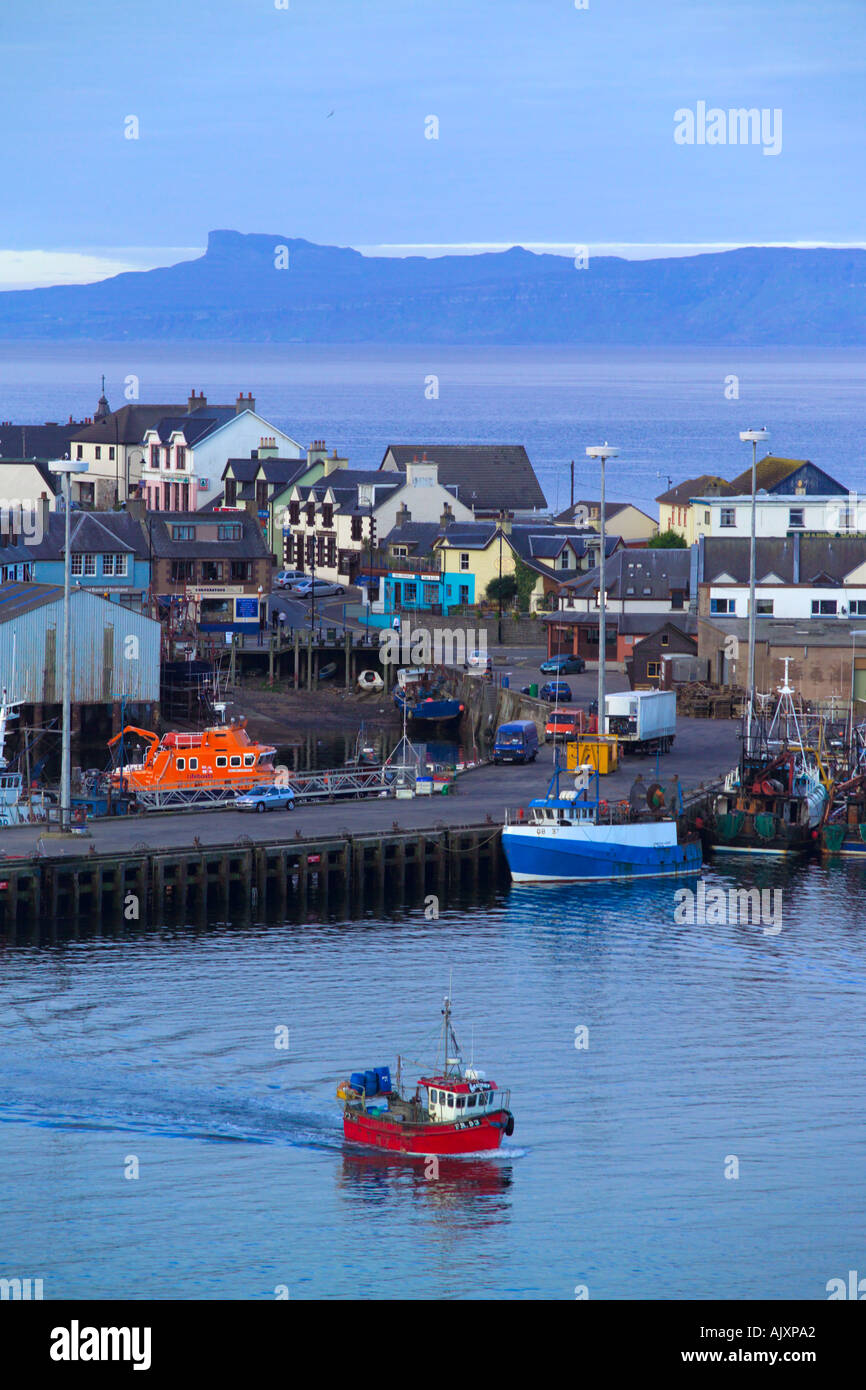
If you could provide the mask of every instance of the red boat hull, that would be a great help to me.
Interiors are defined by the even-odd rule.
[[[421,1125],[400,1124],[360,1112],[351,1114],[344,1111],[344,1136],[349,1141],[376,1149],[406,1154],[420,1154],[453,1155],[499,1149],[509,1115],[502,1109],[479,1121],[458,1123],[433,1123]]]

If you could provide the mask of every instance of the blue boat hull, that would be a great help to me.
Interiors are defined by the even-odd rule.
[[[407,703],[407,718],[415,723],[425,725],[439,724],[459,720],[463,711],[459,700],[444,699],[438,700],[432,699],[415,703]],[[398,709],[402,710],[402,702],[395,701]]]
[[[654,844],[647,842],[645,836],[636,837],[621,833],[617,839],[596,837],[576,838],[550,834],[539,837],[522,827],[504,827],[502,837],[503,848],[513,881],[521,883],[608,880],[641,878],[693,876],[699,872],[702,858],[700,843],[695,841]]]

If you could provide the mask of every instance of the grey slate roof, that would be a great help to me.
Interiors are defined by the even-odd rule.
[[[69,422],[65,424],[49,423],[38,425],[24,425],[9,423],[0,423],[0,458],[26,460],[40,459],[46,461],[61,458],[70,453],[70,441],[77,436],[82,427],[81,422]]]
[[[383,455],[383,464],[390,453],[399,470],[404,473],[408,462],[424,460],[438,464],[438,481],[452,490],[461,502],[480,511],[496,511],[500,509],[543,508],[547,503],[524,446],[510,445],[445,445],[430,443],[413,445],[390,444]]]
[[[823,582],[842,583],[847,575],[866,561],[866,536],[819,536],[796,535],[782,538],[758,538],[756,544],[756,576],[759,583],[769,574],[775,574],[784,584],[811,584],[826,576]],[[705,537],[703,541],[703,560],[699,580],[712,583],[722,574],[729,574],[735,583],[749,583],[749,538]]]
[[[70,517],[70,553],[128,553],[144,560],[148,555],[147,537],[141,522],[136,517],[124,512],[95,512],[73,511]],[[65,515],[61,512],[51,512],[47,519],[48,524],[39,543],[25,543],[24,538],[19,536],[15,543],[0,549],[0,557],[8,563],[19,563],[31,560],[61,560],[65,551]]]
[[[208,558],[249,559],[270,557],[270,553],[261,529],[256,519],[245,512],[238,512],[213,515],[202,511],[187,512],[148,512],[147,527],[150,532],[153,554],[159,558]],[[244,528],[241,540],[211,539],[200,538],[203,528],[212,529],[224,524],[239,524]],[[196,539],[191,541],[174,540],[170,528],[175,525],[191,525],[196,527]]]
[[[155,404],[131,403],[108,415],[105,419],[88,426],[78,426],[71,438],[76,442],[113,444],[117,442],[127,445],[142,443],[146,429],[155,428],[162,417],[184,414],[185,406],[181,403]]]
[[[852,644],[852,632],[860,630],[863,624],[863,618],[806,618],[798,620],[766,618],[755,616],[756,642],[768,643],[772,646],[808,647],[816,646],[840,648],[846,652],[849,663]],[[700,618],[701,625],[710,627],[726,634],[733,634],[745,642],[748,638],[748,619],[713,615]]]
[[[615,553],[605,565],[605,587],[609,598],[642,600],[651,599],[669,600],[671,589],[690,590],[691,549],[627,548]],[[575,598],[591,597],[597,588],[599,580],[598,568],[594,568],[565,586]]]
[[[189,413],[164,416],[156,423],[147,427],[157,430],[161,443],[167,443],[174,432],[181,431],[188,445],[196,443],[236,416],[235,407],[223,406],[208,406],[199,408]]]

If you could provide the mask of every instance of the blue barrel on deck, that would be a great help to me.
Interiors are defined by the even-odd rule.
[[[503,675],[501,679],[501,687],[504,689],[510,689],[510,679],[509,675]]]
[[[364,1090],[366,1096],[372,1096],[378,1093],[378,1080],[376,1071],[372,1069],[368,1069],[365,1073],[365,1083]]]
[[[350,1080],[350,1084],[353,1090],[364,1093],[365,1089],[365,1074],[362,1072],[351,1073]]]
[[[377,1077],[379,1093],[384,1094],[390,1093],[392,1088],[391,1081],[390,1070],[388,1066],[380,1066],[375,1069]]]

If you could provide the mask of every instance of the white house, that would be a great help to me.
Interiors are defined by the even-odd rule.
[[[866,532],[866,499],[860,499],[855,493],[812,495],[757,493],[755,508],[756,537],[781,538],[793,533],[854,534]],[[701,509],[709,519],[701,529],[706,537],[751,537],[751,495],[729,496],[704,496],[690,499],[692,507]]]
[[[192,393],[186,414],[165,417],[145,432],[143,443],[145,457],[140,476],[148,510],[172,510],[191,511],[206,506],[214,494],[221,490],[223,472],[229,459],[250,456],[264,435],[274,440],[274,448],[280,457],[304,459],[307,453],[297,442],[256,413],[254,397],[239,395],[234,406],[209,406],[204,396]]]
[[[797,532],[784,538],[759,538],[756,548],[756,618],[794,619],[866,617],[866,535],[803,536]],[[729,540],[701,537],[697,547],[697,574],[700,615],[710,617],[747,618],[749,610],[749,543],[747,539]]]

